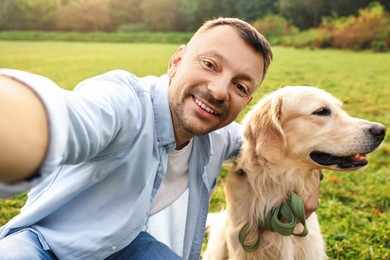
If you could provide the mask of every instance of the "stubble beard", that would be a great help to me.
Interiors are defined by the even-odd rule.
[[[207,129],[198,129],[200,128],[193,125],[195,124],[191,124],[190,119],[186,118],[184,111],[184,108],[183,103],[179,103],[181,104],[176,105],[173,109],[176,120],[177,126],[183,134],[188,135],[189,139],[193,136],[197,136],[206,134],[213,130]]]
[[[205,100],[214,106],[219,107],[222,112],[222,116],[219,117],[220,122],[225,120],[224,116],[227,115],[227,108],[225,104],[221,101],[216,100],[209,92],[200,90],[195,87],[191,87],[181,95],[180,101],[176,101],[171,102],[172,115],[176,124],[176,130],[188,138],[192,138],[194,136],[198,136],[207,134],[222,127],[219,123],[211,127],[210,125],[203,127],[196,123],[198,122],[191,122],[190,118],[186,116],[184,107],[186,99],[191,99],[186,102],[193,102],[193,96],[199,97]],[[206,121],[202,123],[207,123]]]

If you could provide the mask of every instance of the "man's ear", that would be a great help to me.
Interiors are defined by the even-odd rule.
[[[185,51],[186,47],[186,45],[181,45],[177,51],[173,54],[169,62],[168,67],[168,73],[167,71],[168,76],[172,78],[176,74],[177,68],[181,61]]]

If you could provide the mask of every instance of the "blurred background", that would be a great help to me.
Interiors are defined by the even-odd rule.
[[[306,46],[317,48],[330,48],[372,49],[380,51],[388,51],[390,44],[390,20],[389,16],[390,0],[371,1],[367,0],[218,0],[69,0],[0,0],[0,32],[15,30],[45,31],[106,32],[194,32],[206,19],[222,16],[239,17],[251,23],[274,44],[299,47]],[[7,35],[0,38],[12,37]],[[186,41],[188,37],[180,40]]]

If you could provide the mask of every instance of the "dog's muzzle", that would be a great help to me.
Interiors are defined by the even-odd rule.
[[[314,151],[310,153],[310,158],[317,163],[323,166],[331,166],[333,165],[341,169],[350,169],[352,170],[360,168],[368,164],[368,162],[365,155],[377,149],[384,139],[386,132],[386,127],[381,124],[374,124],[369,128],[367,130],[367,135],[369,135],[370,145],[365,151],[358,151],[351,155],[340,156],[325,152],[321,151]]]

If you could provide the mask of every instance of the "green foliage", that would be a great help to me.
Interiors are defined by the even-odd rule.
[[[60,7],[60,0],[0,0],[0,30],[31,29],[47,29],[52,28],[54,23],[57,11]]]
[[[244,0],[235,0],[235,12],[233,16],[241,17],[245,17],[245,19],[249,21],[253,21],[263,17],[274,15],[278,13],[277,6],[277,1],[271,0],[252,1]]]
[[[109,0],[110,14],[110,18],[111,22],[110,27],[113,31],[121,25],[133,24],[137,24],[142,23],[142,13],[140,7],[141,1],[137,0]]]
[[[178,13],[176,18],[175,27],[178,31],[194,31],[196,30],[198,26],[198,22],[197,20],[198,18],[196,14],[198,6],[197,1],[189,0],[179,0],[177,3]]]
[[[323,18],[320,28],[315,28],[291,34],[285,34],[278,36],[269,37],[270,43],[285,46],[317,48],[334,48],[358,50],[369,49],[380,52],[384,52],[390,50],[390,17],[389,12],[384,11],[384,7],[376,2],[374,2],[367,8],[362,8],[357,16],[342,17],[340,18],[329,17]]]
[[[145,0],[141,1],[137,0],[0,0],[0,30],[35,30],[88,31],[116,31],[121,25],[136,24],[146,24],[151,31],[195,31],[204,21],[214,17],[238,17],[247,21],[252,22],[270,16],[282,16],[301,30],[318,26],[324,16],[336,18],[351,15],[356,15],[359,10],[374,0],[347,0],[339,1],[317,0],[193,0]],[[386,10],[390,10],[390,0],[377,0],[384,6]],[[374,45],[378,48],[382,48],[384,42],[379,39]]]
[[[20,208],[24,205],[26,198],[26,194],[20,194],[8,199],[0,200],[0,226],[1,226],[7,223],[7,221],[20,212]]]
[[[147,32],[151,31],[148,25],[144,23],[132,23],[130,24],[123,24],[118,27],[116,31],[119,32]]]
[[[303,0],[279,0],[278,4],[281,15],[292,21],[298,28],[303,29],[307,29],[314,26],[318,25],[321,20],[322,12],[324,6],[325,0],[309,0],[311,1]]]
[[[60,7],[60,0],[17,0],[15,1],[19,8],[21,13],[24,17],[23,22],[23,26],[27,26],[28,29],[45,28],[52,28],[52,25],[50,25],[55,19],[56,13]]]
[[[390,195],[388,191],[390,160],[390,135],[386,136],[385,142],[378,150],[369,156],[369,166],[357,172],[325,172],[325,177],[321,184],[320,205],[318,212],[323,233],[327,243],[327,252],[331,259],[390,259],[390,210]],[[313,85],[321,87],[344,101],[344,108],[353,116],[360,117],[390,125],[390,106],[388,100],[390,94],[389,81],[390,53],[355,52],[340,50],[315,50],[274,47],[274,59],[262,87],[257,92],[252,105],[264,94],[286,85]],[[47,76],[66,89],[71,89],[83,79],[114,69],[125,69],[141,76],[152,74],[159,75],[165,73],[170,56],[177,50],[178,44],[150,44],[62,42],[0,41],[0,58],[2,67],[22,69]],[[25,199],[23,195],[0,201],[0,225],[5,223],[18,212]],[[217,185],[210,207],[210,211],[218,211],[225,207],[223,187],[228,168],[227,164]],[[240,114],[239,122],[247,111],[247,109]]]
[[[111,33],[105,32],[87,32],[83,33],[79,32],[54,32],[32,31],[0,31],[0,40],[32,41],[68,41],[91,42],[137,42],[152,43],[150,42],[159,43],[187,43],[194,33],[165,32],[151,33],[145,31],[148,27],[145,25],[139,24],[141,25],[128,25],[131,27],[124,26],[120,32]]]
[[[314,42],[319,38],[322,36],[322,31],[318,29],[308,29],[310,30],[305,30],[294,34],[288,35],[284,35],[281,37],[277,38],[277,39],[274,44],[276,44],[288,47],[304,48],[311,47],[315,47]],[[322,48],[326,46],[324,42],[324,44]]]
[[[59,10],[57,20],[57,28],[61,30],[70,31],[82,31],[80,32],[105,30],[109,26],[110,20],[110,15],[108,5],[109,2],[105,0],[86,0],[84,1],[72,1],[70,2]]]
[[[372,2],[373,1],[361,0],[345,0],[339,1],[317,0],[278,0],[279,14],[283,16],[287,19],[291,21],[300,29],[306,29],[316,27],[321,23],[322,17],[328,16],[339,17],[344,16],[353,15],[357,14],[359,9],[367,6],[368,2]],[[387,0],[380,0],[379,2],[389,8]]]
[[[18,25],[21,24],[19,17],[18,18],[19,12],[13,0],[0,0],[0,28],[1,30],[18,28]],[[16,15],[17,18],[15,20],[14,17],[12,17]]]
[[[170,31],[174,28],[177,12],[177,0],[161,0],[157,1],[153,0],[143,0],[141,4],[141,9],[143,16],[143,20],[148,26],[150,28],[154,31]]]
[[[294,26],[289,23],[284,17],[275,15],[273,16],[269,16],[262,19],[256,21],[252,23],[253,26],[269,40],[276,37],[279,38],[283,36],[294,34],[298,32],[298,29]]]
[[[314,47],[330,47],[350,49],[373,49],[379,51],[384,51],[390,48],[390,16],[388,12],[385,12],[383,6],[377,3],[373,3],[367,8],[361,9],[358,16],[352,16],[336,19],[329,19],[331,18],[324,19],[321,25],[322,34],[314,43]]]

